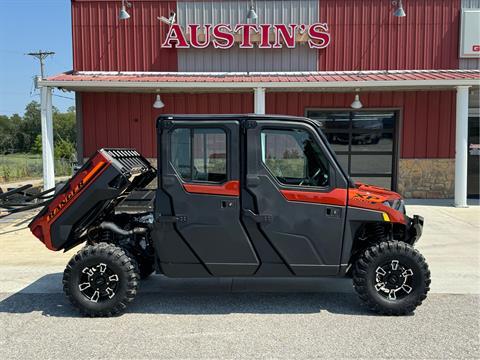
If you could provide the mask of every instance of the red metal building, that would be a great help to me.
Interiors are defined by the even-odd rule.
[[[446,198],[455,196],[457,205],[463,205],[466,190],[471,195],[478,195],[478,158],[472,150],[478,143],[478,98],[480,51],[466,54],[463,50],[469,24],[464,14],[472,14],[475,21],[480,5],[478,0],[408,0],[393,2],[389,0],[229,0],[131,0],[126,9],[131,18],[119,19],[122,1],[100,0],[72,0],[73,70],[44,80],[39,83],[46,88],[56,87],[76,92],[79,130],[79,157],[88,157],[99,147],[135,147],[150,159],[156,156],[155,118],[162,113],[258,113],[304,115],[320,120],[343,165],[356,179],[396,189],[408,197]],[[158,94],[165,106],[159,110],[152,106]],[[357,93],[362,107],[353,109],[352,103]],[[252,2],[257,18],[247,17]],[[400,5],[407,16],[396,16]],[[171,13],[175,13],[175,22],[167,23]]]

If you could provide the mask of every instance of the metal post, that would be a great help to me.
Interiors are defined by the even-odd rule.
[[[457,86],[456,111],[456,126],[455,177],[455,196],[454,203],[455,207],[467,207],[467,167],[468,145],[468,105],[469,95],[468,86]]]
[[[261,115],[265,114],[266,101],[265,100],[265,89],[260,87],[254,89],[254,110],[255,114],[259,114]]]
[[[77,145],[76,143],[77,149],[77,165],[83,165],[84,161],[83,156],[84,156],[83,137],[83,115],[82,94],[79,92],[75,92],[75,98],[76,120],[76,132],[77,136],[76,139]]]
[[[41,120],[42,142],[43,177],[44,190],[52,189],[55,186],[54,159],[53,124],[52,111],[52,88],[43,86],[40,88],[41,94]]]

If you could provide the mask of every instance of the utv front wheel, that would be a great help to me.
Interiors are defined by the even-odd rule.
[[[390,241],[377,244],[365,250],[363,254],[354,264],[353,279],[354,287],[360,298],[369,308],[378,313],[386,315],[403,315],[411,313],[420,305],[427,295],[431,281],[428,266],[423,256],[415,249],[406,243],[395,241]]]
[[[129,303],[133,301],[137,292],[139,276],[135,262],[120,248],[113,245],[104,243],[91,246],[87,246],[78,252],[69,262],[64,272],[63,280],[64,292],[75,307],[86,315],[94,317],[101,316],[112,316],[124,311]]]

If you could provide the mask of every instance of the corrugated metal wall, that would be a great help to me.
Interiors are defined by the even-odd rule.
[[[374,92],[361,94],[361,100],[365,109],[372,108],[397,108],[402,110],[400,129],[400,137],[401,141],[400,152],[400,158],[453,158],[455,149],[455,91],[425,91],[423,92]],[[267,93],[266,104],[266,112],[272,114],[304,115],[305,108],[321,108],[326,109],[337,108],[350,109],[350,105],[353,100],[353,93],[310,93],[296,92],[294,93]]]
[[[191,94],[162,94],[162,99],[167,106],[161,110],[152,109],[155,94],[99,93],[83,93],[84,155],[89,156],[97,149],[104,146],[135,147],[147,157],[155,157],[156,149],[155,120],[160,113],[253,113],[253,95],[249,93]],[[374,92],[361,94],[361,100],[365,108],[401,108],[400,140],[400,158],[453,158],[455,147],[455,91],[425,91],[421,92]],[[306,108],[320,108],[327,109],[338,108],[349,109],[354,94],[293,92],[291,93],[267,93],[266,102],[266,112],[270,114],[283,114],[303,116]]]
[[[480,69],[480,59],[476,58],[476,59],[471,58],[473,59],[462,58],[461,60],[460,58],[460,68],[463,69]],[[480,0],[462,0],[461,4],[462,8],[475,9],[480,9]],[[480,28],[480,23],[479,26]]]
[[[393,8],[389,0],[320,0],[320,19],[328,23],[332,36],[332,44],[326,49],[319,52],[319,70],[369,70],[392,69],[458,69],[459,21],[460,0],[408,0],[403,2],[407,16],[403,18],[393,17]]]
[[[248,8],[248,0],[211,1],[207,0],[183,0],[178,3],[174,0],[133,0],[133,7],[128,9],[132,17],[127,21],[119,21],[117,16],[121,1],[105,0],[72,0],[72,13],[74,64],[74,70],[147,71],[209,71],[248,71],[317,70],[349,70],[392,69],[452,69],[460,67],[458,57],[460,0],[412,0],[404,1],[407,18],[394,18],[390,0],[255,0],[259,22],[299,22],[308,23],[320,21],[328,23],[332,34],[332,43],[328,48],[316,51],[304,45],[293,49],[252,49],[238,50],[190,49],[179,50],[179,59],[175,49],[164,49],[160,47],[168,27],[155,19],[161,15],[167,16],[170,10],[176,10],[180,23],[191,22],[244,22]],[[465,7],[478,6],[478,0],[462,0]],[[462,60],[462,67],[475,67],[478,62]]]
[[[178,49],[178,63],[179,71],[315,71],[317,67],[317,51],[305,45],[297,45],[295,49],[260,49],[256,48],[250,49],[239,49],[237,44],[233,48],[226,50],[216,49],[212,47],[205,49]],[[250,2],[245,0],[227,0],[223,1],[195,0],[179,0],[178,5],[178,22],[183,26],[189,23],[203,24],[208,23],[214,24],[223,23],[234,25],[247,22],[246,17]],[[318,0],[255,0],[258,17],[257,23],[298,23],[310,24],[318,21]]]
[[[461,0],[461,7],[464,8],[480,8],[480,0]]]
[[[158,110],[151,107],[155,99],[155,94],[102,93],[82,93],[84,144],[84,156],[89,157],[100,147],[133,147],[140,151],[145,157],[156,157],[156,118],[162,113],[184,114],[207,113],[215,114],[230,113],[253,113],[253,95],[249,93],[193,94],[162,94],[162,99],[166,105],[164,109]]]
[[[407,18],[394,18],[390,0],[297,0],[257,0],[259,22],[309,22],[324,21],[329,23],[333,42],[327,49],[303,53],[307,48],[296,48],[296,55],[254,50],[231,51],[194,49],[178,51],[181,71],[234,71],[315,70],[317,62],[320,70],[421,69],[441,69],[458,68],[459,24],[460,0],[409,0],[404,2]],[[120,2],[107,0],[72,0],[74,63],[74,70],[135,71],[177,71],[177,50],[160,48],[167,28],[155,18],[177,8],[176,1],[152,0],[135,0],[129,12],[132,16],[127,22],[119,22],[117,18]],[[454,158],[455,94],[451,92],[437,92],[366,93],[361,95],[365,108],[386,107],[402,108],[401,158]],[[86,157],[102,146],[130,146],[138,148],[145,156],[154,157],[156,150],[155,117],[162,112],[152,108],[154,94],[83,93],[84,152]],[[164,113],[246,113],[253,111],[253,97],[251,93],[222,94],[163,94],[162,98],[166,105]],[[303,115],[306,107],[335,108],[349,108],[353,94],[297,93],[268,93],[267,98],[267,113]],[[213,5],[209,0],[184,1],[179,4],[178,14],[180,22],[213,21],[207,16],[215,16],[215,21],[242,22],[246,15],[248,2],[243,0],[217,1],[219,8],[203,11],[199,7]],[[477,0],[468,0],[476,6]]]
[[[157,16],[168,15],[171,10],[176,11],[176,1],[151,0],[133,1],[133,6],[127,9],[132,17],[126,21],[118,20],[118,13],[121,5],[121,1],[96,0],[98,1],[72,0],[73,55],[74,70],[111,71],[177,71],[177,58],[176,49],[162,49],[160,46],[169,27],[157,20]]]

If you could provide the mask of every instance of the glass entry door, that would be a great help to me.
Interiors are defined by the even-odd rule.
[[[480,127],[480,121],[479,117],[469,117],[468,140],[469,149],[468,158],[467,192],[468,197],[473,198],[479,198],[480,196]]]
[[[395,178],[396,160],[396,138],[395,134],[396,122],[396,113],[392,111],[337,111],[307,110],[307,117],[320,121],[323,131],[334,149],[341,164],[354,180],[365,183],[395,190],[396,184]]]

